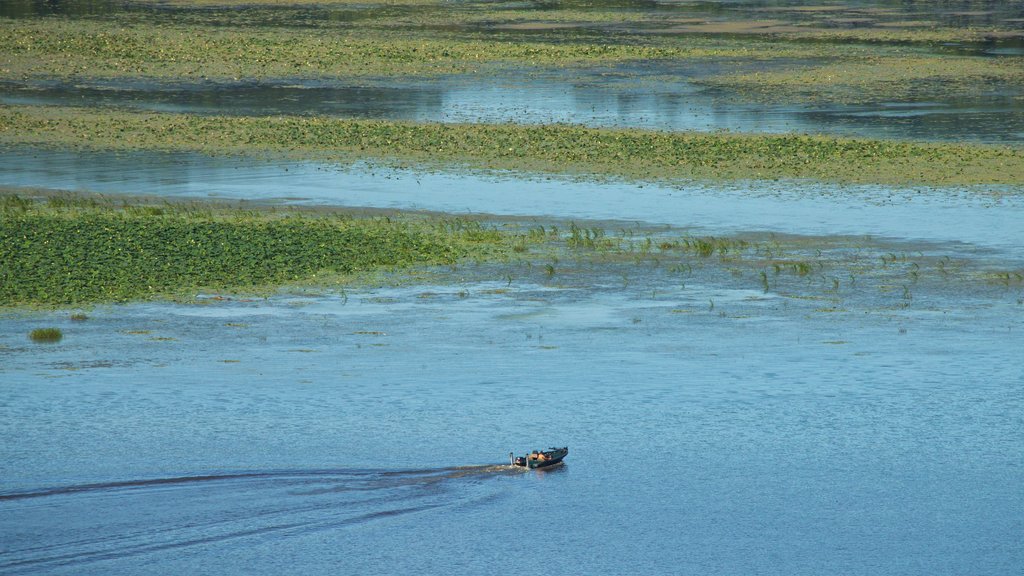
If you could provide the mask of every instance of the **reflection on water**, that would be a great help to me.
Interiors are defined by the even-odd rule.
[[[318,83],[166,84],[131,82],[84,84],[47,83],[28,86],[16,83],[0,83],[0,102],[10,104],[95,106],[203,114],[254,115],[320,115],[349,118],[452,122],[574,123],[593,126],[641,128],[661,130],[730,131],[764,133],[803,132],[867,137],[990,142],[1024,142],[1024,105],[1015,94],[991,94],[984,97],[856,105],[809,106],[788,104],[754,105],[736,102],[683,81],[666,82],[644,79],[665,70],[632,67],[627,71],[596,71],[568,74],[555,73],[525,78],[452,78],[349,86]]]
[[[31,89],[17,87],[9,84],[0,99],[9,104],[121,107],[168,112],[180,112],[204,114],[251,115],[325,115],[356,118],[425,119],[438,113],[444,105],[444,90],[439,86],[349,86],[337,87],[310,85],[241,84],[229,85],[189,85],[91,86],[59,84]]]
[[[834,186],[819,184],[752,182],[721,186],[697,184],[674,186],[489,175],[378,169],[359,165],[347,168],[315,163],[275,163],[187,154],[137,153],[75,153],[28,149],[0,149],[0,185],[123,194],[143,194],[177,198],[215,198],[248,201],[491,214],[543,216],[568,219],[635,221],[689,228],[696,233],[717,234],[754,230],[811,235],[868,235],[960,245],[960,249],[994,249],[1017,260],[1024,251],[1024,233],[1017,224],[1024,218],[1024,202],[1014,188],[974,191],[938,189],[894,189],[878,186]]]

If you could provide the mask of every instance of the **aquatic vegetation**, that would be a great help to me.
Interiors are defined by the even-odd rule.
[[[671,241],[667,240],[660,243],[659,247],[662,251],[679,250],[696,254],[702,258],[708,258],[717,253],[721,256],[740,253],[750,247],[749,243],[742,239],[710,237],[687,237]]]
[[[268,154],[345,162],[357,159],[370,159],[393,164],[409,163],[519,171],[601,175],[658,180],[807,179],[834,182],[902,184],[1019,184],[1024,182],[1024,148],[953,143],[926,143],[787,134],[775,135],[749,135],[729,133],[662,132],[633,129],[604,129],[567,125],[524,126],[505,124],[425,124],[405,122],[288,117],[231,117],[149,113],[60,107],[0,106],[0,143],[110,149],[190,150],[211,154]]]
[[[167,5],[186,7],[245,7],[266,5],[276,7],[293,5],[298,4],[291,0],[163,0]],[[307,2],[297,3],[302,6],[314,6],[357,5],[361,6],[374,5],[399,6],[408,5],[443,5],[445,0],[311,0]]]
[[[917,54],[836,59],[830,62],[786,67],[785,69],[727,74],[701,80],[702,84],[730,90],[743,97],[775,102],[782,100],[833,103],[877,102],[881,99],[903,100],[937,94],[945,96],[975,94],[983,87],[991,92],[1024,89],[1024,58],[987,59],[963,56]]]
[[[1008,287],[1024,285],[1024,270],[990,271],[984,273],[983,276],[988,282]]]
[[[564,3],[521,9],[489,3],[441,3],[431,0],[356,3],[340,0],[287,7],[267,0],[251,3],[182,0],[193,9],[166,11],[130,11],[89,19],[39,18],[0,20],[0,79],[23,82],[65,79],[224,82],[263,80],[349,81],[354,78],[485,74],[511,68],[529,74],[543,69],[590,68],[619,63],[712,63],[724,71],[705,84],[744,97],[770,94],[770,90],[816,82],[827,88],[838,78],[859,78],[876,90],[908,85],[886,79],[927,76],[968,88],[979,78],[1014,77],[1014,62],[933,54],[907,55],[908,33],[921,42],[970,41],[984,37],[979,30],[959,34],[954,27],[930,31],[912,30],[891,39],[900,29],[843,30],[812,28],[740,37],[728,31],[690,34],[652,34],[667,25],[672,32],[674,10],[639,11],[635,5]],[[785,65],[782,71],[751,75],[743,64],[757,61]]]
[[[632,2],[564,2],[525,5],[487,2],[441,2],[437,0],[323,0],[296,4],[274,0],[173,0],[174,10],[126,9],[90,18],[0,18],[0,79],[27,83],[66,80],[180,81],[199,83],[273,80],[323,82],[368,78],[481,74],[512,69],[528,74],[547,69],[600,68],[611,64],[665,62],[673,67],[696,63],[713,64],[716,76],[708,79],[688,72],[683,79],[703,84],[729,97],[749,100],[850,102],[892,100],[936,94],[972,95],[1024,89],[1022,58],[956,54],[943,46],[957,43],[978,44],[1022,37],[1018,21],[962,27],[963,14],[940,24],[875,13],[866,18],[856,7],[840,6],[825,13],[781,7],[771,10],[770,21],[742,13],[727,14],[693,3],[661,3],[644,7]],[[848,12],[854,16],[855,26],[836,18]],[[750,62],[762,63],[751,73]]]
[[[399,33],[387,30],[365,31],[344,31],[332,35],[312,34],[307,30],[264,26],[205,26],[199,35],[195,26],[168,24],[108,22],[87,20],[0,20],[0,53],[5,57],[0,77],[16,79],[70,77],[114,78],[131,77],[192,79],[205,81],[247,78],[343,78],[403,75],[437,75],[486,72],[488,65],[564,66],[659,59],[740,57],[754,54],[748,47],[693,42],[680,45],[621,44],[582,42],[553,42],[507,41]]]
[[[32,330],[29,335],[30,339],[35,342],[46,343],[51,343],[60,341],[64,337],[61,329],[51,327],[49,328],[41,328]]]
[[[598,227],[586,228],[582,228],[572,221],[569,227],[569,236],[566,240],[567,245],[571,248],[578,249],[584,248],[591,249],[607,248],[612,246],[611,240],[605,238],[605,234],[604,230]]]
[[[36,304],[51,305],[132,300],[192,293],[199,289],[258,291],[289,283],[325,281],[325,277],[378,268],[451,263],[468,254],[507,253],[509,244],[487,243],[477,234],[452,231],[450,222],[439,223],[385,218],[356,218],[304,216],[296,213],[256,213],[226,210],[192,210],[187,207],[166,207],[157,213],[67,201],[59,207],[41,203],[26,209],[21,202],[5,203],[18,208],[0,210],[0,305]]]
[[[629,228],[610,236],[602,227],[571,222],[561,227],[513,221],[499,222],[398,214],[372,217],[334,209],[235,208],[216,204],[162,204],[157,211],[138,201],[67,196],[51,202],[9,198],[0,201],[0,306],[61,306],[160,298],[196,300],[196,293],[268,294],[283,289],[305,294],[325,289],[344,292],[344,286],[361,285],[462,282],[467,275],[511,285],[515,278],[569,286],[600,269],[627,288],[641,283],[637,279],[656,272],[704,282],[713,281],[790,298],[827,300],[835,305],[847,296],[871,294],[885,306],[903,308],[926,303],[930,291],[955,289],[986,290],[1015,296],[1024,276],[1020,270],[994,270],[946,255],[930,256],[885,243],[863,247],[868,240],[820,237],[782,239],[769,234],[723,237],[680,235]],[[422,292],[420,298],[475,297],[458,283],[452,292]],[[202,303],[228,299],[217,295],[197,300]],[[479,295],[505,293],[509,288],[498,288]],[[125,332],[148,336],[148,328]],[[228,322],[226,326],[242,329],[246,324]]]

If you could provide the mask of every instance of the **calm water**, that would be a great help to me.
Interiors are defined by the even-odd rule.
[[[89,574],[181,572],[267,574],[283,571],[387,574],[410,571],[465,574],[521,569],[523,556],[543,551],[560,573],[1010,574],[1024,563],[1020,534],[1024,508],[1020,346],[1024,318],[1013,294],[965,295],[899,311],[850,295],[839,313],[814,312],[820,304],[732,286],[679,281],[656,269],[636,277],[630,286],[598,269],[548,283],[479,281],[466,269],[461,282],[243,302],[211,301],[204,305],[141,304],[94,309],[86,322],[71,323],[66,313],[5,315],[0,321],[1,440],[0,567],[5,573]],[[564,442],[572,448],[566,466],[549,473],[521,473],[500,465],[509,451]],[[37,325],[59,325],[67,336],[57,345],[31,345],[24,334]]]
[[[632,66],[622,69],[533,74],[519,77],[462,77],[415,81],[370,81],[360,86],[286,81],[236,84],[156,84],[151,82],[0,84],[0,103],[13,104],[117,107],[166,112],[251,115],[323,115],[332,117],[447,122],[579,123],[591,126],[700,131],[730,131],[764,133],[801,132],[865,137],[1001,143],[1024,143],[1024,106],[1015,92],[981,91],[974,97],[847,105],[747,104],[684,81],[665,81],[661,75],[671,72],[685,77],[707,75],[714,66],[691,70],[666,70],[664,66]]]
[[[595,265],[563,260],[549,277],[539,265],[464,265],[407,286],[281,294],[263,299],[204,297],[194,304],[142,303],[89,308],[87,321],[70,321],[70,310],[0,312],[0,574],[483,574],[532,570],[540,560],[552,574],[1007,575],[1024,571],[1024,361],[1024,291],[1019,283],[954,282],[926,273],[910,290],[873,279],[828,295],[795,277],[788,288],[765,292],[727,264],[681,275],[668,256],[664,261]],[[605,226],[719,235],[759,232],[848,238],[873,263],[888,255],[966,261],[970,270],[1021,270],[1024,264],[1024,206],[1019,187],[980,190],[914,189],[774,183],[661,186],[496,174],[443,173],[167,154],[76,153],[0,148],[0,186],[274,203],[428,210]],[[542,75],[486,86],[460,80],[372,86],[281,86],[53,85],[0,87],[0,102],[118,106],[203,113],[308,114],[443,121],[571,122],[669,129],[785,130],[1013,142],[1022,138],[1021,102],[996,95],[987,101],[888,103],[862,108],[743,107],[720,102],[690,85],[613,80],[572,82]],[[1014,3],[851,3],[852,7],[893,9],[892,15],[982,26],[1019,13]],[[0,17],[50,13],[100,17],[141,6],[105,0],[78,3],[19,1],[0,4]],[[566,466],[531,474],[504,466],[509,452],[568,444]],[[773,16],[784,2],[688,3],[688,10],[728,17]],[[33,344],[27,333],[51,325],[65,332],[60,344]],[[1017,55],[1015,46],[998,45],[992,54]],[[785,16],[814,21],[816,10]],[[320,15],[302,10],[311,25]]]
[[[1024,259],[1024,201],[1018,188],[1004,187],[978,191],[954,189],[897,189],[875,186],[838,186],[817,184],[749,182],[722,186],[697,184],[674,186],[617,182],[578,181],[540,176],[529,179],[510,174],[477,174],[381,169],[360,165],[347,167],[305,162],[271,162],[234,158],[213,158],[192,154],[136,153],[73,153],[26,148],[0,149],[0,186],[30,187],[118,194],[146,194],[177,198],[248,200],[260,202],[423,210],[462,214],[485,214],[633,222],[684,227],[698,234],[730,234],[754,230],[807,235],[867,235],[931,243],[953,252],[966,251],[976,257],[992,251],[1015,263]]]

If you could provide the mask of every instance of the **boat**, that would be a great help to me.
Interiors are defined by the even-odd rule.
[[[510,465],[524,467],[528,469],[540,469],[552,467],[561,464],[568,453],[568,447],[557,448],[553,447],[545,451],[534,451],[524,456],[519,457],[515,457],[514,453],[510,453]]]

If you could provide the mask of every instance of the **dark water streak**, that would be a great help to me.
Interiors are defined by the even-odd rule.
[[[0,553],[0,570],[15,572],[43,568],[73,567],[103,561],[264,536],[286,537],[347,527],[388,518],[470,503],[472,499],[458,491],[469,483],[523,473],[520,469],[499,465],[480,465],[409,470],[333,469],[311,470],[274,470],[129,480],[50,487],[0,494],[0,509],[8,516],[35,515],[40,505],[56,516],[79,509],[89,510],[89,529],[47,535],[45,546],[33,538],[20,542],[14,530]],[[149,515],[129,513],[130,521],[123,525],[123,517],[111,522],[107,515],[117,516],[137,506],[148,507]]]

